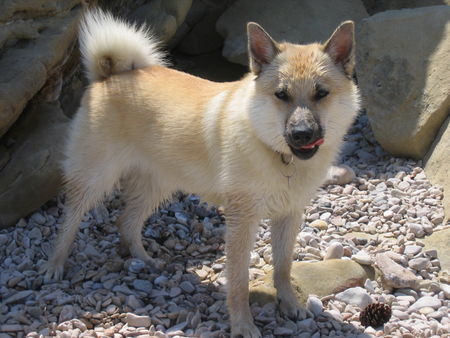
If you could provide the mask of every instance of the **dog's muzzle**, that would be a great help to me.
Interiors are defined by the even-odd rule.
[[[324,139],[323,134],[321,128],[309,128],[303,125],[292,128],[285,136],[285,138],[293,154],[297,157],[304,160],[309,159],[317,152],[320,146],[324,143]]]

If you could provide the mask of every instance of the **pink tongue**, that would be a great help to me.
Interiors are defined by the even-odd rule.
[[[324,143],[324,139],[322,138],[319,139],[307,145],[301,147],[301,149],[311,149],[315,147],[316,146],[322,145]]]

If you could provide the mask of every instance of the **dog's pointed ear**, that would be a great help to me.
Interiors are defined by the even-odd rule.
[[[250,70],[256,75],[260,73],[263,66],[272,62],[273,60],[279,52],[277,44],[263,28],[259,24],[252,22],[247,23],[248,44],[249,62]]]
[[[329,55],[336,65],[342,66],[347,75],[351,76],[353,75],[354,61],[354,47],[355,43],[354,38],[354,21],[345,21],[337,28],[330,38],[324,45],[324,51]]]

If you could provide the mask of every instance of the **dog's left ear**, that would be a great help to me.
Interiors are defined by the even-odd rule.
[[[345,21],[337,28],[330,38],[324,45],[324,51],[329,55],[336,65],[342,66],[343,69],[348,76],[352,76],[354,67],[354,21]]]
[[[279,52],[277,44],[263,28],[258,24],[250,21],[247,25],[248,42],[249,64],[250,69],[254,74],[258,75],[264,65],[270,64]]]

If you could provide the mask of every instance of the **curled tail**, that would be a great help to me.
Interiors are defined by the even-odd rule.
[[[159,50],[159,44],[146,27],[128,23],[111,15],[98,9],[94,9],[85,13],[80,25],[79,38],[80,46],[83,62],[87,70],[87,76],[91,82],[104,79],[114,74],[134,69],[143,68],[152,65],[165,65],[165,54]]]

